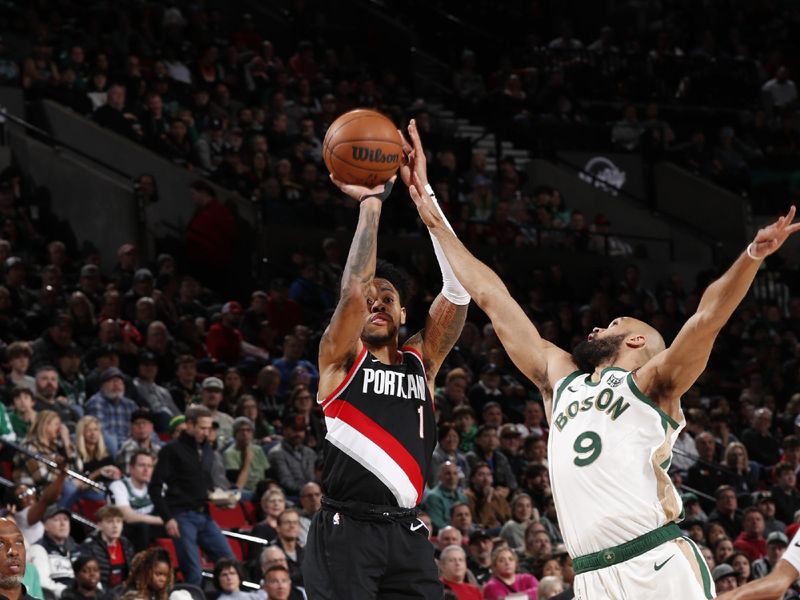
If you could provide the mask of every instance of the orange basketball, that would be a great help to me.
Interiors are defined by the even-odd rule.
[[[323,156],[326,166],[336,179],[345,183],[361,185],[370,188],[380,185],[392,177],[402,162],[403,156],[401,139],[396,127],[388,117],[376,111],[365,109],[355,109],[342,115],[333,122],[327,131],[323,144]]]

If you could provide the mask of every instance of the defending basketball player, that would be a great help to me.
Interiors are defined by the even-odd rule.
[[[793,223],[795,207],[771,225],[759,230],[753,241],[722,277],[708,287],[702,297],[696,313],[688,320],[668,349],[657,331],[645,323],[629,317],[616,318],[606,327],[596,327],[571,354],[544,340],[494,272],[470,254],[445,224],[423,183],[415,180],[410,192],[423,221],[439,241],[459,280],[489,317],[512,362],[541,390],[551,428],[548,442],[550,478],[562,532],[576,572],[574,588],[579,600],[634,598],[638,600],[676,598],[684,600],[714,597],[714,587],[708,569],[696,546],[676,526],[682,511],[681,499],[667,475],[674,442],[685,423],[679,399],[704,370],[716,336],[746,294],[764,258],[776,251],[800,226]],[[423,152],[417,133],[411,132],[416,154]]]
[[[382,203],[388,196],[394,178],[385,186],[369,189],[332,180],[346,193],[360,202],[359,219],[342,278],[340,301],[319,346],[320,378],[318,400],[323,408],[327,427],[325,458],[322,477],[325,494],[321,510],[316,514],[310,528],[303,567],[305,585],[309,598],[333,600],[387,598],[441,599],[443,594],[425,524],[416,517],[436,440],[433,386],[438,369],[462,331],[470,298],[454,276],[445,258],[434,242],[442,271],[444,288],[431,305],[424,329],[399,346],[399,331],[406,318],[407,289],[402,273],[392,266],[376,262],[377,236]],[[412,170],[419,181],[426,181],[425,161],[411,153],[409,163],[401,169],[401,176],[410,184]]]
[[[717,600],[773,600],[784,597],[784,593],[800,578],[800,530],[794,536],[784,553],[770,573],[766,576],[746,584],[739,588],[717,596]]]

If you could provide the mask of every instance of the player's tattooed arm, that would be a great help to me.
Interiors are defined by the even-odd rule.
[[[420,348],[425,361],[426,371],[429,379],[434,379],[442,363],[461,335],[466,319],[468,305],[459,306],[449,301],[440,294],[432,304],[428,313],[424,329],[409,340],[408,345]]]

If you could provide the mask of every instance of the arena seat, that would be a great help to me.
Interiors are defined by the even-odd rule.
[[[210,502],[208,503],[209,515],[217,524],[221,529],[238,530],[238,529],[250,527],[250,524],[247,519],[244,511],[239,503],[235,504],[232,508],[222,508]]]
[[[104,500],[95,500],[80,498],[77,504],[78,508],[77,512],[81,515],[93,522],[97,522],[96,514],[98,510],[108,503]]]

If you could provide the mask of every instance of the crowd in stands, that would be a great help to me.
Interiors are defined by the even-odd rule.
[[[3,350],[0,416],[4,477],[13,481],[7,497],[28,543],[40,591],[48,598],[166,598],[178,580],[201,585],[201,570],[212,572],[215,591],[226,600],[302,598],[303,545],[324,490],[318,485],[326,425],[315,400],[317,343],[336,301],[346,248],[333,238],[295,252],[280,276],[253,282],[246,296],[231,297],[223,283],[227,261],[233,260],[237,220],[209,185],[199,180],[189,192],[197,210],[185,240],[185,255],[148,257],[134,244],[121,239],[116,257],[103,256],[89,244],[79,248],[67,225],[41,209],[27,179],[13,168],[0,176],[0,338]],[[572,210],[556,188],[528,180],[509,158],[492,174],[481,151],[461,151],[391,70],[372,73],[345,50],[296,41],[293,47],[274,48],[247,14],[229,23],[221,10],[147,3],[145,8],[105,12],[40,0],[17,26],[33,43],[30,55],[17,62],[0,46],[0,78],[23,86],[30,99],[49,97],[258,203],[274,222],[350,230],[356,205],[331,192],[320,157],[320,142],[331,119],[354,105],[380,107],[401,124],[413,115],[431,152],[430,171],[435,191],[463,241],[506,248],[543,247],[628,256],[636,249],[607,237],[608,218]],[[800,522],[800,343],[800,288],[777,261],[768,261],[750,296],[722,332],[703,378],[682,399],[687,423],[677,442],[670,473],[684,494],[686,533],[700,545],[720,591],[770,572]],[[565,549],[549,486],[547,447],[548,427],[540,395],[510,362],[489,323],[475,310],[437,381],[438,442],[422,506],[449,598],[503,598],[512,590],[537,598],[571,598],[572,562]],[[710,273],[690,282],[666,272],[644,278],[634,263],[620,273],[607,269],[577,286],[557,263],[522,275],[509,272],[499,253],[491,265],[505,277],[544,338],[567,349],[620,314],[652,322],[669,343],[696,306]],[[508,103],[525,112],[530,82],[511,72],[487,78],[473,69],[467,53],[455,84],[465,99],[506,85]],[[648,127],[639,126],[636,106],[628,106],[623,120],[607,132],[621,148],[636,149],[647,139],[681,139],[647,107]],[[409,303],[408,334],[424,320],[429,298],[439,289],[423,259],[403,264],[418,285]],[[413,207],[398,191],[388,206],[391,228],[416,229]],[[567,70],[551,73],[549,98],[564,110],[578,111],[576,99],[552,90],[570,82]],[[214,522],[266,541],[243,544],[221,537]],[[785,100],[788,86],[775,61],[771,97]],[[607,30],[589,52],[622,52]],[[129,33],[111,40],[85,35],[109,24]],[[563,35],[547,45],[552,49],[582,47],[582,42]],[[770,111],[765,127],[786,122],[793,109]],[[190,530],[202,550],[173,535]],[[143,176],[139,185],[152,195],[158,183]],[[162,496],[160,483],[169,478],[176,489]],[[675,54],[675,44],[659,37],[659,47]],[[192,452],[206,438],[210,452]],[[69,518],[86,516],[98,529]]]

